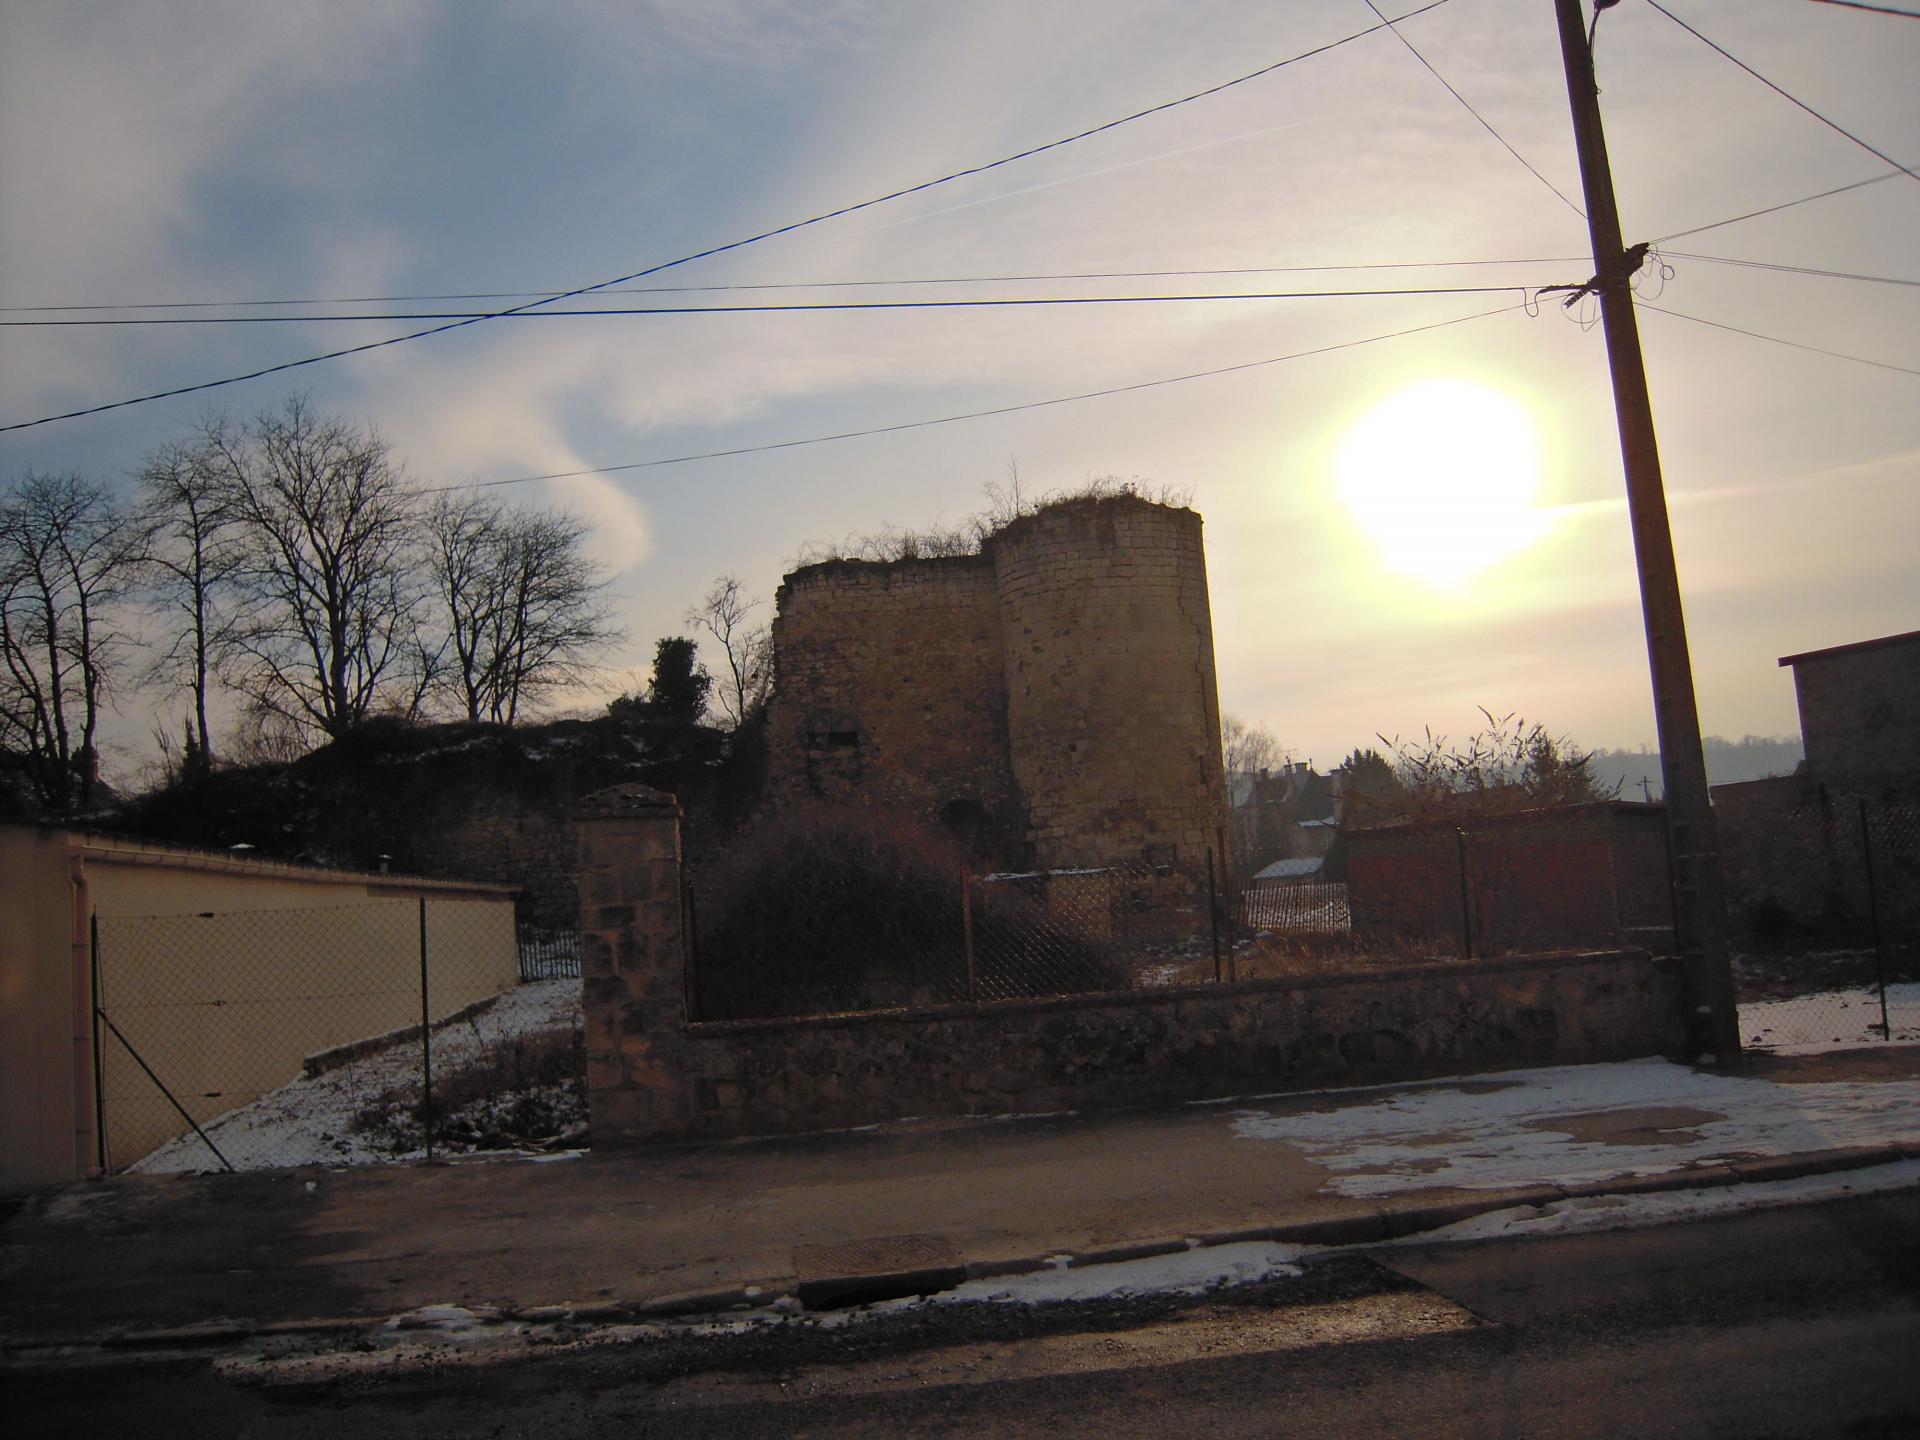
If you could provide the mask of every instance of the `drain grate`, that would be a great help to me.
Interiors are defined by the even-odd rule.
[[[944,1236],[924,1234],[866,1238],[842,1242],[796,1246],[793,1253],[799,1298],[808,1308],[819,1309],[934,1292],[963,1282],[966,1273],[953,1243]]]

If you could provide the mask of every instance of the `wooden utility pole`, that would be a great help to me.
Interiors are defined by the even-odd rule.
[[[1630,282],[1641,260],[1624,248],[1604,140],[1590,46],[1581,0],[1555,0],[1595,268],[1591,289],[1598,296],[1607,347],[1641,593],[1671,846],[1677,944],[1686,962],[1690,1003],[1708,1013],[1712,1047],[1723,1065],[1738,1059],[1740,1044],[1719,865],[1681,598]]]

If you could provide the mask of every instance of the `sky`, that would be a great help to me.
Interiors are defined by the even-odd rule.
[[[1238,366],[1231,374],[883,435],[498,488],[494,493],[585,515],[627,638],[601,689],[618,693],[720,574],[767,600],[808,544],[968,518],[1015,472],[1029,497],[1113,476],[1190,495],[1205,528],[1222,703],[1323,768],[1378,737],[1471,733],[1482,705],[1598,747],[1653,741],[1650,689],[1602,332],[1527,288],[1585,280],[1592,271],[1550,0],[1449,0],[1399,28],[1504,144],[1387,30],[1039,155],[666,270],[636,286],[808,286],[595,296],[623,306],[1502,287],[1498,292],[1028,307],[503,319],[223,388],[0,433],[0,476],[69,470],[124,484],[148,452],[216,408],[244,418],[295,394],[379,428],[421,485],[505,481],[893,426]],[[306,299],[283,314],[469,310],[516,301],[365,303],[362,297],[566,290],[632,274],[1003,157],[1225,82],[1379,24],[1363,0],[932,4],[718,0],[282,4],[12,0],[0,11],[0,301],[7,320],[266,314],[270,309],[51,311],[49,306]],[[1821,123],[1640,0],[1623,0],[1598,27],[1602,103],[1626,242],[1658,241],[1668,267],[1642,276],[1640,319],[1705,732],[1795,734],[1787,654],[1919,628],[1920,183]],[[6,328],[0,335],[0,426],[187,385],[423,328],[420,322]],[[1900,164],[1920,164],[1920,22],[1803,0],[1671,0],[1667,7],[1779,86]],[[1411,561],[1424,525],[1445,554],[1478,537],[1480,569],[1436,577]],[[114,726],[127,764],[153,725],[154,698],[123,690]],[[1680,232],[1889,173],[1847,193],[1676,239]],[[1519,453],[1522,473],[1484,492],[1469,456]],[[1078,280],[988,278],[1223,269],[1272,272]],[[1907,281],[1899,285],[1730,264],[1735,259]],[[1440,412],[1404,401],[1434,388],[1477,399]]]

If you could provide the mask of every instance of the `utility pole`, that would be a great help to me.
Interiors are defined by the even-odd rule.
[[[1555,0],[1574,131],[1586,200],[1595,271],[1589,288],[1598,295],[1608,354],[1646,632],[1668,820],[1678,947],[1686,963],[1690,1003],[1709,1014],[1712,1046],[1722,1065],[1738,1060],[1740,1044],[1714,822],[1710,802],[1681,598],[1630,281],[1641,260],[1624,248],[1604,140],[1590,46],[1581,0]]]

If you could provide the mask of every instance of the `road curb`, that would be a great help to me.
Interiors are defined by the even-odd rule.
[[[1498,1211],[1614,1195],[1652,1194],[1796,1179],[1920,1159],[1920,1142],[1890,1142],[1793,1155],[1749,1158],[1658,1173],[1571,1184],[1541,1183],[1432,1203],[1360,1208],[1336,1215],[1037,1255],[976,1260],[942,1273],[948,1285],[1062,1269],[1082,1269],[1244,1243],[1271,1243],[1329,1249],[1361,1249],[1434,1231]],[[120,1330],[49,1336],[0,1336],[0,1362],[55,1351],[155,1352],[198,1349],[261,1340],[363,1335],[408,1327],[405,1315],[300,1317],[276,1321],[222,1320],[136,1331]],[[627,1299],[528,1306],[477,1307],[472,1312],[480,1324],[549,1324],[587,1327],[707,1316],[801,1302],[796,1276],[761,1283]],[[855,1288],[862,1278],[849,1276],[844,1283]]]

